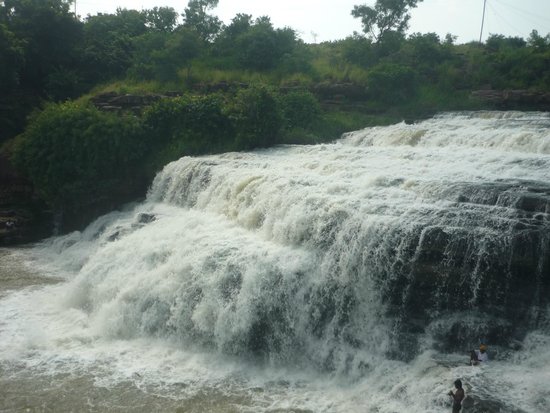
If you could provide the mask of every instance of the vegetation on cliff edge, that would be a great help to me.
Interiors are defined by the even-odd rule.
[[[182,156],[264,147],[282,143],[312,143],[334,139],[343,132],[365,126],[427,116],[442,110],[491,108],[493,104],[472,99],[471,92],[478,89],[522,89],[537,93],[550,92],[550,38],[533,31],[528,39],[492,34],[485,43],[456,44],[451,33],[442,40],[436,33],[406,33],[411,9],[422,0],[376,1],[375,6],[357,6],[350,12],[363,23],[364,34],[355,33],[342,40],[306,45],[292,28],[275,28],[269,17],[238,14],[225,26],[213,13],[218,0],[190,0],[181,14],[169,7],[157,7],[146,11],[119,9],[114,13],[77,18],[70,10],[71,0],[2,0],[0,8],[0,144],[18,138],[6,146],[18,170],[31,181],[44,200],[56,209],[77,211],[97,205],[127,200],[144,191],[154,173],[166,163]],[[115,114],[99,110],[90,103],[90,96],[106,92],[177,95],[159,101],[147,108]],[[541,107],[522,105],[521,110]]]

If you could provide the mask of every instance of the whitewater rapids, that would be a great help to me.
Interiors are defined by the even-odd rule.
[[[330,145],[284,146],[258,151],[181,159],[166,166],[155,179],[144,202],[101,217],[83,231],[56,237],[26,248],[0,250],[0,411],[41,410],[233,412],[439,412],[451,409],[447,394],[456,378],[461,378],[473,405],[509,412],[541,413],[550,411],[550,311],[548,306],[550,214],[546,198],[550,182],[550,116],[541,113],[481,112],[444,114],[417,124],[370,128],[347,134]],[[467,366],[469,345],[489,341],[492,362],[479,368]],[[456,336],[456,329],[466,326],[466,332]]]

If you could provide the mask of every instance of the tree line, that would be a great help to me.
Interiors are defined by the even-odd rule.
[[[291,66],[301,59],[299,48],[304,46],[293,29],[275,29],[267,16],[254,19],[250,15],[238,14],[229,25],[223,26],[220,20],[207,12],[217,4],[217,0],[191,0],[183,14],[183,23],[178,22],[178,14],[173,8],[159,7],[143,11],[119,9],[113,14],[99,14],[80,20],[71,12],[69,0],[5,0],[0,3],[0,81],[0,103],[2,110],[0,121],[0,141],[6,140],[23,130],[28,112],[45,101],[61,101],[77,98],[99,84],[115,79],[139,81],[179,82],[184,77],[182,86],[191,79],[191,63],[195,60],[207,61],[209,65],[226,69],[267,71],[279,66]]]
[[[356,5],[351,13],[362,22],[364,33],[355,33],[342,40],[320,44],[305,44],[292,28],[275,28],[267,16],[254,17],[247,14],[238,14],[225,26],[213,13],[219,0],[191,0],[181,14],[169,7],[156,7],[146,11],[119,9],[114,13],[91,15],[81,20],[71,12],[71,0],[2,0],[0,4],[0,142],[23,131],[29,112],[46,101],[61,101],[78,98],[98,85],[115,80],[127,82],[156,82],[185,91],[194,83],[222,79],[260,79],[266,83],[302,82],[305,86],[325,81],[350,81],[369,90],[369,98],[375,103],[394,103],[403,99],[414,99],[416,93],[422,90],[431,95],[447,95],[453,91],[470,90],[481,87],[538,89],[545,90],[550,86],[548,63],[550,56],[550,38],[534,31],[528,39],[491,35],[484,44],[456,45],[451,33],[443,39],[433,33],[406,35],[411,8],[416,7],[418,0],[378,0],[373,7]]]

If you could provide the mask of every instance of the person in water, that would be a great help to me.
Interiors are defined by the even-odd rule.
[[[462,402],[465,396],[464,391],[462,387],[462,383],[460,379],[456,379],[454,383],[456,390],[453,394],[453,391],[449,391],[448,395],[452,397],[453,398],[452,413],[459,413],[462,407]]]
[[[479,350],[472,350],[470,354],[470,364],[473,365],[477,365],[480,363],[486,363],[488,360],[487,347],[485,344],[481,344],[479,348]]]

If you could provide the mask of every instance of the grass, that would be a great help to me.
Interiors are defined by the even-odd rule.
[[[272,73],[267,73],[251,71],[239,69],[221,69],[213,67],[197,61],[192,64],[190,71],[191,79],[193,83],[214,84],[223,82],[236,83],[261,83],[272,84],[276,83],[276,76]],[[187,77],[187,69],[180,71],[179,76],[182,77]]]
[[[427,118],[441,111],[475,110],[486,109],[483,104],[470,98],[468,91],[444,91],[436,85],[423,84],[418,89],[415,96],[405,101],[390,105],[371,99],[358,102],[349,102],[326,107],[320,119],[309,130],[297,129],[286,131],[281,138],[282,143],[295,144],[312,144],[331,141],[340,137],[343,133],[371,126],[382,126],[400,122],[404,120],[411,121]],[[289,86],[310,87],[329,78],[333,82],[350,82],[363,86],[368,85],[366,70],[357,66],[343,63],[341,59],[337,62],[333,62],[334,56],[319,52],[314,60],[312,73],[285,74],[274,72],[265,73],[235,69],[223,69],[215,68],[207,62],[195,61],[188,72],[185,68],[180,70],[178,76],[180,80],[176,82],[141,81],[121,80],[97,86],[88,94],[80,98],[86,100],[95,95],[112,91],[122,94],[150,94],[171,91],[184,92],[190,90],[190,83],[194,85],[211,85],[224,82],[241,84],[264,83],[282,87]]]

